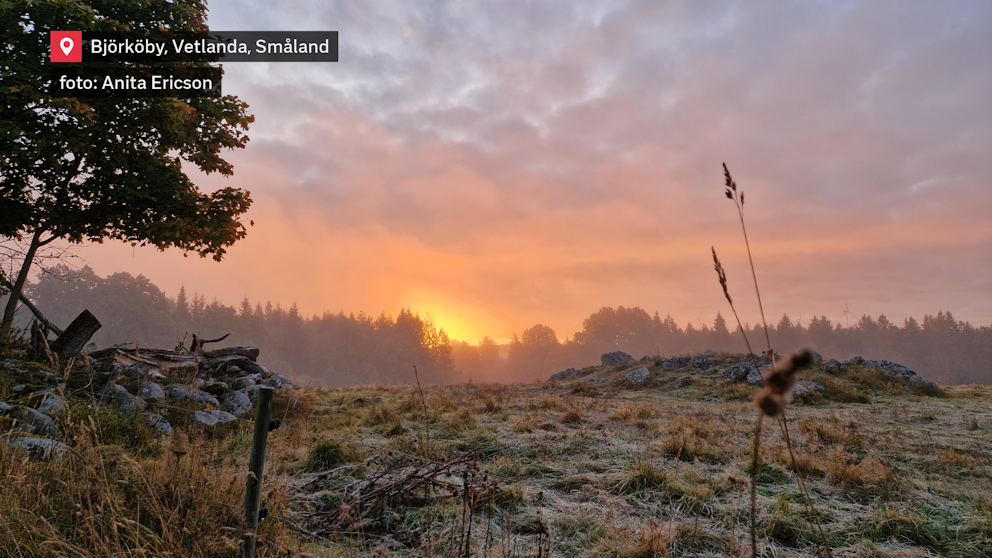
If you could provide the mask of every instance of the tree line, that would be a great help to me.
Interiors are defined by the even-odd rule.
[[[853,326],[844,326],[824,316],[814,317],[806,323],[797,323],[784,314],[778,322],[769,324],[768,337],[776,352],[784,353],[806,347],[816,350],[825,358],[847,359],[856,356],[905,364],[930,380],[943,384],[992,383],[992,326],[977,327],[955,319],[950,311],[941,311],[934,315],[924,315],[922,322],[908,316],[900,327],[883,315],[873,318],[864,314]],[[552,328],[538,324],[513,337],[508,348],[508,358],[500,374],[513,380],[547,378],[548,374],[569,367],[579,368],[599,363],[599,354],[619,349],[635,357],[697,354],[707,350],[737,353],[747,351],[746,338],[755,352],[767,346],[764,328],[759,324],[730,330],[724,317],[718,313],[711,328],[707,323],[696,328],[690,321],[683,329],[670,316],[650,315],[642,308],[603,307],[583,321],[583,329],[561,343]],[[454,349],[456,363],[470,363],[461,369],[486,371],[493,368],[492,345],[475,347],[456,342]]]
[[[414,383],[414,363],[421,381],[428,383],[475,381],[515,382],[542,379],[559,370],[598,364],[601,353],[620,349],[634,356],[672,356],[712,351],[746,352],[745,335],[756,352],[766,345],[764,329],[758,324],[732,330],[719,312],[712,324],[679,326],[671,316],[651,315],[641,308],[603,307],[584,320],[582,329],[562,343],[553,329],[539,323],[502,345],[486,336],[477,346],[453,340],[430,318],[403,308],[397,316],[332,313],[304,317],[294,303],[290,308],[244,299],[236,308],[182,289],[172,299],[145,277],[120,272],[101,278],[88,266],[75,272],[59,265],[25,288],[27,294],[54,324],[67,325],[82,309],[90,309],[105,326],[92,339],[100,348],[124,342],[155,348],[189,346],[193,334],[207,339],[230,333],[224,344],[259,346],[262,363],[299,381],[325,385]],[[939,384],[992,383],[992,327],[978,327],[955,319],[948,310],[918,320],[908,316],[900,327],[885,316],[865,316],[849,327],[819,315],[802,324],[784,315],[768,329],[771,345],[781,353],[809,346],[827,358],[846,359],[856,355],[900,362]],[[25,328],[32,315],[23,310],[16,323]]]

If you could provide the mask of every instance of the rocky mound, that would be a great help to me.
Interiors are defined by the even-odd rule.
[[[37,363],[11,358],[0,361],[0,379],[7,383],[6,401],[0,401],[0,425],[21,435],[0,437],[9,446],[23,448],[48,455],[65,451],[66,447],[59,439],[62,435],[55,419],[67,411],[68,398],[88,401],[132,415],[137,413],[163,437],[171,436],[173,428],[165,414],[197,427],[210,427],[232,422],[241,417],[250,417],[260,387],[269,386],[291,394],[294,386],[289,379],[266,368],[257,362],[259,349],[251,347],[235,347],[200,353],[112,348],[92,353],[75,364],[66,376],[61,377]]]
[[[620,350],[601,355],[601,364],[580,369],[571,368],[554,374],[549,379],[553,381],[579,381],[592,386],[600,385],[620,388],[655,387],[683,388],[701,381],[717,384],[737,383],[759,386],[766,370],[772,366],[767,355],[716,353],[708,351],[704,354],[666,358],[644,356],[638,360]],[[901,388],[902,392],[909,394],[936,395],[940,390],[936,384],[925,380],[907,366],[884,360],[867,360],[859,356],[843,362],[833,359],[824,362],[819,353],[814,353],[814,365],[805,378],[796,384],[793,394],[801,396],[827,392],[833,387],[841,390],[849,384],[873,395],[879,395],[879,388]]]

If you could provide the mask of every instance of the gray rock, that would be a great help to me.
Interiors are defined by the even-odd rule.
[[[935,383],[931,381],[925,381],[923,385],[923,387],[934,390],[938,390],[939,386]]]
[[[672,371],[676,370],[677,366],[676,364],[669,360],[664,360],[659,364],[658,364],[656,360],[656,364],[666,371]]]
[[[135,363],[130,365],[124,373],[129,377],[142,379],[147,377],[150,371],[149,367],[143,363]]]
[[[750,370],[745,378],[747,383],[751,385],[762,385],[763,381],[762,373],[755,368]]]
[[[614,351],[612,352],[601,354],[601,362],[603,366],[612,366],[628,362],[633,362],[635,361],[633,357],[626,353],[621,351]]]
[[[753,363],[748,362],[734,365],[726,369],[723,373],[723,377],[736,381],[745,381],[751,373],[756,373],[760,375],[757,368]]]
[[[196,378],[193,383],[194,385],[197,389],[202,388],[205,383],[205,380],[201,378]]]
[[[798,383],[793,386],[792,391],[793,396],[798,397],[804,396],[808,396],[810,392],[808,388],[804,384]]]
[[[687,386],[693,384],[693,378],[690,376],[686,376],[675,381],[671,386],[675,389],[679,389]]]
[[[197,389],[192,389],[188,386],[184,385],[176,385],[165,389],[165,396],[171,399],[182,400],[190,400],[202,406],[211,405],[216,408],[220,406],[219,401],[214,397]]]
[[[802,380],[797,383],[797,385],[801,385],[811,392],[825,392],[825,386],[816,382],[811,381],[807,380]]]
[[[264,386],[255,385],[245,388],[240,391],[246,394],[249,398],[252,403],[256,402],[258,394],[259,389]]]
[[[231,383],[231,387],[236,390],[240,390],[247,387],[253,386],[257,384],[257,379],[252,376],[239,377]],[[553,375],[551,379],[554,379]]]
[[[139,397],[129,393],[125,387],[119,384],[113,384],[105,389],[104,394],[105,399],[110,399],[116,408],[123,411],[130,411],[144,409],[146,405],[145,401]]]
[[[38,406],[38,411],[46,415],[53,417],[59,416],[67,411],[67,407],[63,399],[57,395],[51,394]]]
[[[26,389],[26,385],[22,384],[18,384],[12,387],[12,391],[16,393],[24,392]]]
[[[823,368],[824,371],[830,374],[838,374],[844,369],[841,363],[835,359],[830,359],[827,363]]]
[[[195,426],[206,427],[210,427],[228,423],[237,420],[237,417],[227,412],[215,409],[210,411],[196,411],[191,414],[192,421]]]
[[[635,385],[639,386],[643,385],[649,381],[651,377],[649,370],[645,367],[641,367],[630,372],[624,377],[629,381]]]
[[[818,352],[814,351],[813,354],[814,360],[814,364],[818,365],[822,365],[823,359],[822,355]]]
[[[28,436],[20,436],[12,437],[2,436],[0,440],[5,444],[12,449],[24,451],[33,457],[38,457],[44,459],[59,458],[65,454],[68,450],[68,446],[61,442],[53,439]]]
[[[583,371],[572,368],[569,368],[565,370],[554,374],[549,378],[552,380],[556,380],[558,381],[571,379],[582,375]]]
[[[914,393],[911,387],[907,386],[904,386],[904,391],[908,394],[912,394]]]
[[[215,396],[220,396],[229,391],[229,387],[226,383],[218,381],[207,381],[202,387],[202,391]]]
[[[278,389],[293,389],[293,385],[291,381],[284,376],[280,374],[274,373],[265,382],[266,385]]]
[[[39,395],[52,394],[56,393],[56,389],[54,388],[47,388],[30,393],[29,396],[35,396]]]
[[[235,391],[224,396],[221,409],[229,412],[237,417],[241,417],[251,412],[252,408],[252,402],[248,395],[242,391]]]
[[[6,414],[7,413],[12,410],[13,410],[14,407],[4,402],[0,401],[0,413]]]
[[[173,429],[171,425],[163,416],[156,414],[147,414],[145,417],[146,422],[154,428],[158,432],[164,436],[171,436],[173,433]]]
[[[158,401],[164,400],[166,396],[164,390],[158,383],[152,382],[145,382],[140,385],[137,395],[145,400]]]
[[[703,355],[709,357],[714,355],[716,353],[712,350],[708,349],[704,351]]]
[[[923,378],[917,375],[914,375],[909,378],[909,382],[914,385],[917,386],[923,386],[926,382]]]
[[[52,418],[34,409],[23,406],[16,406],[9,412],[9,416],[16,419],[22,423],[15,426],[15,431],[25,432],[50,438],[56,438],[61,437],[62,433]]]
[[[852,357],[849,361],[852,365],[862,365],[865,363],[865,359],[863,357],[859,356],[854,356],[856,357]]]
[[[690,359],[689,364],[691,367],[702,370],[711,367],[712,363],[708,357],[704,355],[696,355]]]

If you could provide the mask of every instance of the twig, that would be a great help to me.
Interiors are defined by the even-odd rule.
[[[429,415],[423,390],[419,379],[419,375],[415,362],[413,366],[418,389],[424,412],[425,424],[425,435],[427,442],[429,442],[430,436],[430,430]]]

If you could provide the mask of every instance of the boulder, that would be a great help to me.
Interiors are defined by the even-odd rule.
[[[170,436],[174,433],[170,423],[162,416],[157,414],[147,414],[145,417],[146,422],[154,428],[158,432],[164,436]]]
[[[651,375],[649,371],[646,367],[641,367],[630,372],[624,377],[629,381],[635,385],[640,386],[645,384],[651,379]]]
[[[190,400],[202,406],[211,405],[216,408],[220,406],[218,400],[214,397],[197,389],[191,388],[185,385],[174,385],[164,390],[166,397],[178,400]]]
[[[145,382],[140,385],[137,396],[145,400],[158,401],[164,400],[166,396],[164,390],[158,383],[152,382]]]
[[[44,459],[59,458],[68,451],[68,446],[62,442],[47,438],[27,436],[17,436],[13,437],[3,436],[0,440],[2,442],[10,448],[27,452],[30,456]]]
[[[634,362],[635,360],[633,357],[626,353],[621,351],[614,351],[612,352],[601,354],[601,362],[603,366],[613,366],[629,362]]]
[[[23,406],[16,406],[9,412],[9,416],[21,422],[22,423],[15,426],[15,431],[25,432],[50,438],[56,438],[61,437],[62,433],[52,418],[34,409]]]
[[[825,392],[825,386],[816,382],[811,381],[807,380],[800,380],[796,385],[802,386],[810,392]]]
[[[690,359],[689,364],[692,368],[703,370],[711,367],[712,365],[709,358],[705,355],[696,355]]]
[[[5,414],[9,412],[14,409],[14,407],[4,402],[0,401],[0,413]]]
[[[191,414],[192,423],[196,426],[205,427],[210,427],[229,423],[238,420],[235,416],[227,412],[215,409],[210,411],[196,411]]]
[[[218,381],[208,381],[201,387],[202,391],[215,396],[220,396],[224,394],[229,391],[229,387],[226,383]]]
[[[855,357],[850,358],[849,363],[853,365],[862,365],[865,363],[865,359],[863,357],[859,356],[855,356]]]
[[[762,373],[756,368],[752,367],[752,369],[748,371],[747,375],[745,379],[748,384],[753,385],[759,385],[763,384],[763,377]]]
[[[821,365],[823,361],[823,359],[822,355],[818,352],[814,351],[813,354],[814,364],[817,365]]]
[[[565,370],[554,374],[549,378],[552,380],[556,380],[558,381],[571,379],[579,376],[583,374],[582,370],[578,370],[573,368],[569,368]]]
[[[248,395],[242,391],[235,391],[224,396],[221,409],[230,413],[238,417],[241,417],[251,412],[252,408],[252,402]]]
[[[723,377],[736,381],[743,381],[747,380],[748,376],[753,373],[758,373],[757,368],[753,363],[748,362],[746,363],[736,364],[726,369],[723,373]]]
[[[119,384],[113,384],[104,389],[104,398],[111,400],[116,408],[123,411],[130,411],[144,409],[146,405],[145,401],[139,397],[129,393],[125,387]]]
[[[926,382],[923,378],[918,375],[914,375],[909,378],[909,382],[915,386],[919,386],[920,387],[925,386]]]
[[[239,390],[244,393],[249,397],[251,402],[254,403],[257,399],[259,389],[264,386],[255,385]]]
[[[142,363],[134,363],[129,366],[124,373],[130,377],[142,379],[147,378],[150,372],[149,368],[146,364]]]
[[[51,394],[39,405],[38,410],[40,412],[51,417],[57,417],[67,411],[67,407],[63,399],[57,395]]]
[[[686,376],[675,381],[671,386],[675,389],[679,389],[687,386],[693,384],[693,378],[690,376]]]
[[[278,389],[293,389],[293,384],[289,379],[282,375],[277,373],[273,373],[265,382],[266,385]]]
[[[231,387],[235,390],[240,390],[244,388],[256,385],[259,379],[256,375],[250,375],[235,379],[231,384]]]
[[[843,370],[843,366],[840,362],[835,359],[830,359],[827,364],[823,366],[823,370],[828,373],[834,375],[838,374]]]

